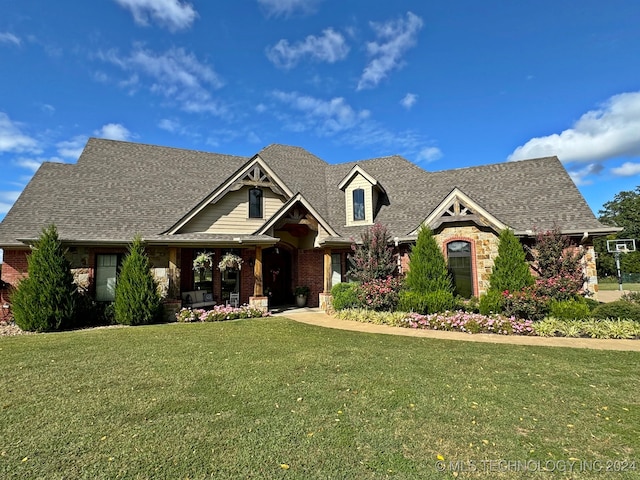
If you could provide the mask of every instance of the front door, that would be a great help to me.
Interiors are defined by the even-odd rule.
[[[263,251],[263,278],[264,294],[269,297],[269,302],[270,306],[279,306],[293,303],[293,296],[291,284],[291,254],[288,250],[281,247],[271,247]]]

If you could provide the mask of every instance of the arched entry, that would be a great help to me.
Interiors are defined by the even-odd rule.
[[[465,298],[469,298],[474,294],[473,289],[472,254],[471,243],[467,241],[452,241],[447,244],[447,252],[448,266],[453,278],[455,293]]]
[[[278,306],[290,304],[293,301],[291,287],[291,252],[287,249],[281,246],[268,248],[263,251],[263,282],[264,294],[269,297],[269,306]]]

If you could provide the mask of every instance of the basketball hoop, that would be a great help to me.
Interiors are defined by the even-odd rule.
[[[607,248],[608,252],[613,253],[616,263],[618,279],[619,289],[621,291],[623,290],[622,285],[622,278],[620,262],[620,255],[625,254],[636,251],[635,239],[617,239],[615,240],[607,240]]]

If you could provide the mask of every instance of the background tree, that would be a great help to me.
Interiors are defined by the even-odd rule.
[[[442,290],[452,292],[452,280],[443,254],[441,249],[437,243],[430,228],[422,226],[419,231],[416,243],[412,248],[409,257],[409,270],[405,279],[405,285],[406,289],[422,294],[430,292]]]
[[[11,297],[12,307],[15,322],[21,329],[31,331],[54,331],[73,327],[75,322],[78,297],[77,289],[71,271],[69,262],[65,256],[65,252],[59,239],[55,225],[51,225],[43,230],[39,238],[34,244],[32,252],[28,258],[28,277],[21,280]]]
[[[124,260],[116,283],[114,309],[116,322],[121,324],[134,325],[149,324],[159,319],[161,308],[161,302],[156,283],[151,272],[149,260],[144,248],[141,237],[136,235]]]
[[[526,259],[526,254],[518,238],[514,235],[513,231],[507,228],[500,233],[498,251],[498,255],[495,261],[492,273],[490,279],[490,290],[501,292],[508,291],[512,292],[521,290],[522,288],[533,284],[534,280],[531,274],[529,265]]]
[[[362,244],[352,244],[353,255],[349,257],[351,267],[348,274],[360,282],[365,283],[377,279],[384,279],[393,274],[396,268],[396,264],[393,255],[393,250],[390,246],[391,237],[386,227],[376,222],[371,228],[364,231],[361,236]]]

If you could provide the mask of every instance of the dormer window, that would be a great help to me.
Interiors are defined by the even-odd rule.
[[[365,220],[366,216],[365,211],[365,193],[364,189],[360,188],[353,190],[353,221],[361,221]]]
[[[259,188],[250,188],[249,191],[249,218],[263,218],[263,191]]]

